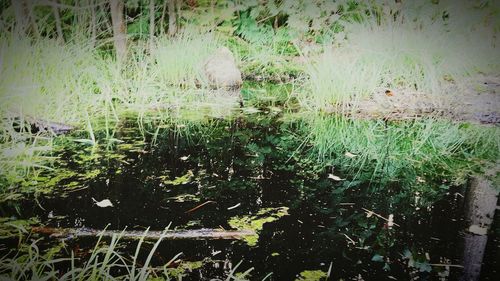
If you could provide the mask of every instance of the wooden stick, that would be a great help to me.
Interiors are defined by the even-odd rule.
[[[463,266],[462,265],[446,264],[429,264],[430,266],[443,267],[450,267],[463,268]]]
[[[88,228],[81,228],[77,229],[73,228],[62,228],[40,227],[32,227],[32,232],[49,235],[56,238],[69,239],[87,237],[110,237],[117,235],[122,238],[129,239],[139,239],[143,237],[148,240],[156,240],[160,238],[163,232],[164,231],[148,231],[147,233],[144,231],[129,231],[125,230],[121,231],[117,230],[104,230]],[[204,229],[186,230],[170,230],[166,232],[165,239],[234,239],[241,239],[247,236],[255,235],[254,230],[237,230],[231,231],[219,229]]]
[[[207,201],[203,203],[199,205],[198,205],[195,207],[191,209],[190,209],[184,213],[189,213],[193,212],[202,207],[210,203],[217,203],[214,201]]]

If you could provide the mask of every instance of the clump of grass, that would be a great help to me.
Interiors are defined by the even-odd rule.
[[[119,245],[122,234],[114,234],[109,243],[101,243],[102,236],[99,236],[95,246],[90,255],[85,261],[80,261],[72,255],[68,258],[59,258],[54,255],[61,249],[42,252],[37,245],[37,241],[27,245],[23,244],[16,254],[12,257],[4,256],[0,258],[0,279],[11,280],[69,280],[73,281],[82,280],[131,280],[142,281],[155,279],[162,280],[182,279],[183,272],[169,266],[180,257],[182,253],[177,254],[160,268],[151,267],[151,262],[161,241],[165,238],[166,230],[154,244],[144,262],[140,263],[138,258],[148,231],[147,229],[144,234],[138,241],[135,253],[131,260],[120,252]],[[253,267],[242,273],[237,273],[237,269],[241,266],[241,261],[229,271],[225,280],[243,281],[253,269]],[[61,266],[65,266],[69,263],[69,269],[65,272],[60,271]]]
[[[161,89],[167,86],[179,86],[195,88],[197,84],[206,85],[205,78],[202,73],[203,65],[207,58],[221,45],[218,40],[214,35],[208,33],[204,34],[200,34],[196,32],[187,30],[180,33],[175,38],[161,37],[151,50],[151,58],[154,62],[150,70],[157,78],[156,82]]]
[[[306,94],[302,95],[301,100],[305,107],[316,109],[331,105],[338,105],[360,99],[387,88],[410,89],[431,94],[443,94],[449,81],[459,84],[468,76],[479,71],[486,72],[497,70],[500,65],[492,59],[498,51],[495,47],[491,38],[483,34],[468,34],[454,25],[450,26],[438,21],[431,23],[414,22],[398,18],[397,20],[387,20],[380,24],[372,20],[354,24],[346,24],[347,39],[314,60],[305,71],[309,77]]]
[[[175,38],[159,38],[150,50],[150,45],[143,42],[131,45],[128,59],[123,66],[90,45],[69,42],[64,44],[54,39],[42,38],[34,40],[10,34],[1,35],[0,56],[0,112],[2,127],[0,132],[2,141],[0,163],[3,171],[17,171],[22,175],[34,167],[44,167],[42,154],[49,152],[53,135],[44,132],[43,151],[33,147],[39,147],[39,140],[35,146],[28,118],[73,125],[87,133],[79,134],[79,141],[94,145],[101,141],[112,139],[114,126],[130,112],[137,117],[138,125],[141,129],[146,119],[154,119],[157,126],[179,120],[188,120],[185,122],[196,122],[208,116],[225,116],[230,113],[237,102],[221,99],[214,102],[214,98],[204,86],[202,67],[205,60],[219,45],[218,40],[212,35],[185,31]],[[197,117],[186,114],[186,110],[199,113]],[[29,149],[20,154],[21,146]],[[98,134],[97,130],[106,132]]]
[[[41,119],[70,123],[77,123],[86,119],[87,114],[91,115],[104,108],[110,97],[101,94],[99,90],[105,82],[108,61],[96,55],[93,49],[88,46],[68,43],[63,45],[54,40],[48,39],[41,39],[33,41],[26,39],[8,35],[1,39],[4,43],[1,47],[2,60],[0,82],[0,98],[2,115],[4,118],[8,114],[20,116],[31,116]]]
[[[430,178],[446,178],[461,184],[471,172],[479,171],[483,166],[485,161],[496,161],[500,147],[500,131],[494,127],[482,127],[471,125],[463,125],[429,119],[395,122],[387,122],[380,120],[350,120],[346,118],[323,115],[317,115],[308,119],[304,128],[309,134],[309,141],[313,146],[313,153],[320,162],[333,164],[351,175],[358,175],[362,172],[369,172],[375,177],[390,179],[413,179],[417,177]],[[357,156],[352,157],[346,156],[346,151]]]
[[[2,140],[0,162],[3,172],[9,173],[8,177],[13,178],[15,174],[27,176],[35,168],[48,168],[45,163],[47,152],[51,150],[53,136],[49,134],[38,135],[31,131],[31,126],[28,120],[48,121],[80,126],[88,130],[90,139],[95,142],[92,127],[91,120],[100,116],[105,112],[113,110],[112,94],[100,89],[110,89],[108,78],[108,60],[100,56],[89,46],[70,43],[62,44],[55,40],[42,38],[34,41],[11,34],[3,34],[1,38],[2,44],[0,48],[0,105],[1,128],[0,135]]]
[[[228,38],[229,45],[244,62],[240,67],[243,75],[246,79],[251,80],[282,82],[298,77],[303,71],[301,66],[292,59],[296,54],[297,50],[292,43],[292,39],[287,28],[283,27],[274,31],[270,31],[272,36],[262,34],[263,37],[267,37],[262,41],[255,41],[247,42],[240,38]]]
[[[495,161],[500,147],[498,142],[499,132],[495,127],[484,128],[471,125],[462,125],[430,118],[412,121],[390,122],[371,120],[354,120],[324,113],[333,111],[340,112],[354,107],[358,101],[378,92],[383,94],[386,89],[409,90],[417,95],[421,93],[432,95],[454,94],[447,91],[451,83],[459,85],[466,82],[469,77],[480,72],[494,72],[499,69],[500,64],[491,58],[496,57],[497,50],[491,33],[470,34],[456,21],[443,22],[440,18],[431,20],[419,20],[405,10],[401,11],[405,18],[398,17],[378,22],[374,19],[368,19],[360,23],[345,24],[345,38],[316,58],[312,58],[305,72],[310,77],[303,89],[297,96],[307,120],[304,129],[309,135],[315,154],[321,162],[333,162],[351,172],[369,170],[375,175],[382,175],[388,178],[413,178],[426,175],[452,177],[461,182],[471,171],[478,170],[480,161]],[[344,157],[345,152],[357,154],[354,158]]]
[[[152,273],[150,266],[151,259],[157,248],[164,237],[163,234],[153,246],[147,258],[142,267],[137,267],[137,257],[147,231],[146,231],[139,241],[135,255],[131,263],[127,262],[127,259],[119,253],[118,247],[121,235],[113,235],[109,244],[101,244],[101,236],[98,240],[88,259],[81,266],[77,266],[75,258],[72,253],[71,258],[55,258],[51,250],[43,255],[34,241],[26,249],[21,249],[16,256],[9,258],[3,257],[0,261],[0,275],[11,280],[99,280],[148,280]],[[63,262],[70,262],[70,269],[66,272],[59,272],[56,267]],[[127,273],[120,276],[113,276],[111,272],[119,268]],[[165,265],[165,271],[167,267],[173,260]]]

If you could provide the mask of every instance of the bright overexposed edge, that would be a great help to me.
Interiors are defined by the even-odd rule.
[[[182,32],[175,39],[158,37],[153,44],[141,42],[130,44],[127,60],[121,65],[112,56],[103,54],[88,42],[80,41],[72,41],[64,43],[48,38],[32,39],[7,33],[0,35],[0,95],[1,139],[0,168],[4,171],[11,171],[21,167],[25,175],[25,167],[42,165],[44,159],[35,156],[46,150],[52,139],[36,137],[27,130],[19,133],[19,125],[28,118],[72,125],[84,132],[88,144],[104,143],[95,132],[103,121],[106,125],[105,130],[113,130],[113,127],[131,113],[136,116],[138,122],[143,122],[147,118],[157,119],[160,125],[171,121],[188,122],[199,122],[209,117],[226,117],[239,107],[239,100],[225,96],[213,94],[202,74],[202,68],[208,56],[221,44],[214,35],[187,30]]]
[[[478,73],[497,73],[500,68],[498,45],[498,38],[494,36],[493,23],[479,21],[476,16],[469,16],[468,20],[462,19],[463,10],[452,5],[446,6],[435,6],[431,11],[414,9],[414,7],[402,7],[401,13],[394,19],[386,19],[379,23],[374,19],[359,23],[347,23],[343,34],[339,34],[335,45],[325,46],[326,51],[318,57],[310,59],[311,63],[306,69],[309,78],[306,93],[299,97],[303,106],[307,109],[315,110],[331,106],[341,106],[346,102],[353,102],[388,88],[411,89],[430,94],[445,94],[445,87],[451,81],[456,84],[462,83],[469,77]],[[449,20],[443,21],[440,17],[443,9],[449,13]]]

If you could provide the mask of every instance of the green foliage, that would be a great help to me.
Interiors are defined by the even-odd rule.
[[[137,243],[134,257],[127,257],[120,253],[120,247],[121,235],[114,235],[109,243],[101,243],[102,236],[100,236],[88,259],[82,262],[72,253],[70,257],[66,257],[59,251],[64,248],[64,244],[60,244],[44,252],[37,245],[37,241],[28,245],[23,243],[14,255],[5,255],[0,258],[0,278],[8,280],[69,280],[73,281],[82,280],[137,280],[135,281],[181,279],[187,272],[198,269],[205,263],[209,263],[211,259],[195,262],[182,262],[177,268],[170,265],[177,262],[182,253],[176,255],[159,269],[150,266],[151,259],[165,236],[166,231],[152,246],[149,253],[144,261],[139,260],[139,253],[144,247],[146,231]],[[240,274],[237,270],[243,262],[239,263],[228,271],[226,280],[243,281],[254,268],[251,268]],[[58,269],[60,265],[69,263],[70,267],[67,271],[62,272]],[[117,269],[124,269],[125,275],[110,274]]]
[[[0,217],[0,239],[18,238],[20,244],[22,241],[23,237],[29,233],[31,226],[39,224],[39,222],[36,218],[32,218],[27,220],[19,220],[11,218]]]

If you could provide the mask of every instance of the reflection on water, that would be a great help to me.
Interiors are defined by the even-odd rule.
[[[397,180],[373,182],[370,174],[353,177],[336,173],[339,178],[328,176],[334,171],[340,171],[339,167],[321,167],[295,150],[304,140],[294,138],[289,126],[282,126],[277,115],[257,114],[231,121],[214,120],[209,126],[191,128],[187,130],[167,129],[158,135],[154,145],[149,138],[144,142],[141,136],[124,130],[115,137],[125,142],[115,144],[112,150],[79,146],[62,152],[58,174],[38,179],[51,191],[39,196],[36,204],[33,200],[24,201],[18,212],[23,219],[38,216],[48,227],[67,228],[82,227],[139,230],[149,227],[153,230],[161,230],[170,223],[177,229],[231,229],[239,226],[256,230],[258,234],[254,241],[236,240],[172,240],[163,242],[154,257],[153,264],[162,265],[179,252],[183,252],[178,269],[185,272],[185,280],[217,277],[233,263],[243,260],[242,268],[254,267],[251,280],[258,280],[272,272],[270,280],[309,280],[324,277],[329,269],[334,280],[411,280],[455,280],[460,276],[462,229],[463,188],[443,186],[438,180],[433,198],[422,198],[422,194],[401,188]],[[85,257],[84,248],[94,244],[96,239],[84,238],[66,241],[70,248]],[[483,280],[493,280],[496,261],[483,276]],[[123,243],[123,249],[133,255],[136,242]],[[113,206],[102,208],[94,203],[109,200]],[[15,215],[12,210],[4,207],[3,216]],[[420,202],[438,200],[432,205]],[[493,242],[492,248],[498,248],[498,242]]]

